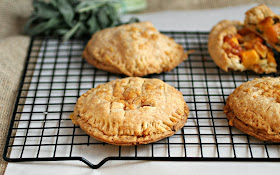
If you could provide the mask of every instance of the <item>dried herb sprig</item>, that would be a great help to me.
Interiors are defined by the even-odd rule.
[[[24,32],[31,36],[40,35],[47,35],[56,36],[62,38],[63,40],[67,40],[73,37],[89,36],[99,30],[106,28],[139,21],[137,18],[132,18],[126,22],[121,21],[120,16],[123,10],[121,7],[123,2],[120,2],[120,0],[87,0],[83,1],[77,0],[51,0],[47,2],[40,0],[33,0],[33,4],[34,10],[24,27]],[[139,8],[143,8],[143,5]]]

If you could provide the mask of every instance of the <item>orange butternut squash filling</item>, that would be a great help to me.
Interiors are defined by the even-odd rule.
[[[257,32],[265,36],[269,42],[270,41],[272,43],[280,46],[280,25],[279,18],[270,16],[264,19],[257,24]]]
[[[255,34],[244,28],[239,30],[238,30],[237,34],[233,35],[226,35],[223,40],[223,44],[222,47],[226,53],[229,58],[232,59],[237,60],[236,66],[239,66],[238,70],[252,70],[256,72],[257,73],[264,73],[276,72],[276,69],[277,65],[272,50],[265,45],[264,40],[259,37]]]

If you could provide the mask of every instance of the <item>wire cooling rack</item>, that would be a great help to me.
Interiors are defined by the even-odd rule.
[[[228,125],[228,121],[223,111],[226,98],[238,86],[244,82],[261,76],[279,76],[279,73],[266,75],[257,75],[252,72],[225,72],[219,69],[211,59],[207,51],[208,33],[204,32],[162,32],[171,37],[184,46],[185,50],[195,50],[188,59],[171,71],[156,75],[149,75],[148,78],[159,78],[181,91],[190,109],[190,114],[186,125],[173,136],[151,144],[126,147],[116,146],[104,143],[91,138],[71,122],[69,115],[73,110],[78,97],[89,89],[98,85],[123,76],[110,73],[94,68],[81,58],[81,54],[87,40],[74,40],[62,42],[52,38],[32,38],[26,64],[13,115],[3,156],[6,161],[52,161],[79,160],[93,168],[98,168],[110,160],[149,160],[196,161],[280,161],[280,147],[278,143],[264,142],[254,138]],[[275,53],[278,59],[280,54]]]

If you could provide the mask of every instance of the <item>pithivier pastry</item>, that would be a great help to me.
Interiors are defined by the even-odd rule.
[[[258,35],[262,38],[270,45],[276,49],[278,51],[280,51],[280,16],[277,15],[270,10],[270,8],[263,4],[253,8],[246,12],[245,20],[245,24],[246,28],[247,28]]]
[[[162,34],[149,22],[141,22],[139,23],[134,23],[105,29],[95,33],[89,41],[83,52],[83,57],[91,64],[100,69],[115,73],[122,74],[129,76],[143,76],[149,74],[158,73],[171,70],[188,57],[181,45],[177,43],[171,38]]]
[[[208,49],[211,57],[214,61],[222,70],[227,71],[231,70],[236,71],[240,71],[251,70],[259,74],[263,73],[267,73],[277,72],[277,64],[275,60],[274,55],[271,49],[265,45],[264,40],[255,34],[244,27],[243,23],[239,21],[235,21],[223,20],[213,27],[209,35]]]
[[[151,143],[172,135],[184,126],[187,120],[189,113],[189,109],[180,91],[158,79],[148,79],[136,77],[129,77],[127,78],[114,80],[91,89],[82,95],[77,102],[74,111],[70,116],[73,123],[77,125],[89,135],[97,139],[111,144],[124,146]]]
[[[246,82],[234,90],[234,91],[227,99],[224,111],[229,121],[229,124],[244,132],[257,138],[265,141],[280,142],[280,77],[276,78],[266,77],[268,78],[261,78]]]

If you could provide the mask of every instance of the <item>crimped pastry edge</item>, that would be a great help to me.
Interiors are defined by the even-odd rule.
[[[238,129],[248,134],[249,135],[253,136],[263,141],[280,142],[280,135],[274,134],[269,134],[264,130],[256,129],[248,125],[239,119],[238,116],[236,116],[234,112],[227,103],[224,108],[224,111],[226,115],[228,120],[229,120],[231,124],[229,125],[233,126]]]
[[[85,128],[91,128],[91,125],[85,122],[81,123],[76,123],[76,125],[79,125],[82,130],[92,137],[100,141],[115,145],[124,146],[129,146],[152,143],[160,140],[173,135],[177,132],[184,126],[187,121],[189,113],[189,109],[186,103],[185,105],[185,113],[182,119],[178,123],[173,126],[173,130],[160,134],[151,135],[143,137],[131,136],[110,136],[104,135],[104,133],[98,129],[96,128],[92,128],[92,130],[88,130]],[[75,123],[75,118],[74,116],[70,116],[71,120]]]

